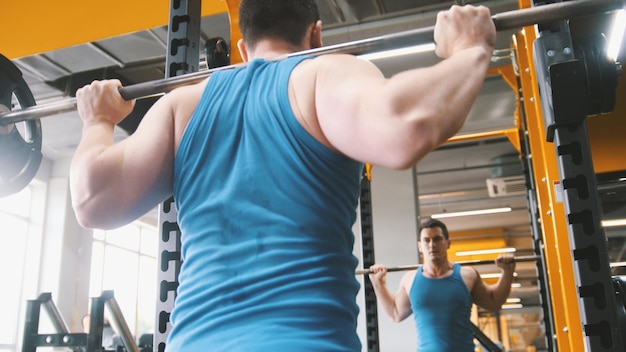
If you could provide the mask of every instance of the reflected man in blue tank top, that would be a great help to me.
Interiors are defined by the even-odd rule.
[[[474,352],[474,347],[470,316],[472,303],[490,311],[498,311],[509,295],[515,269],[514,257],[509,254],[499,255],[494,262],[503,271],[499,281],[493,285],[487,285],[481,278],[478,272],[473,268],[448,261],[447,251],[451,245],[446,225],[435,218],[424,222],[420,227],[420,238],[418,242],[418,248],[423,258],[423,265],[416,270],[407,272],[402,278],[396,296],[388,290],[385,281],[387,270],[384,265],[377,264],[370,267],[370,278],[379,302],[389,317],[395,322],[401,322],[413,313],[417,334],[417,352]]]

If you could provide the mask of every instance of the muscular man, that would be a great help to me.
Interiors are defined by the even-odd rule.
[[[350,55],[326,55],[319,57],[297,57],[279,61],[266,59],[321,46],[321,24],[315,0],[242,0],[239,22],[243,38],[237,45],[248,66],[216,72],[202,83],[179,88],[161,98],[146,114],[136,132],[118,144],[112,142],[114,126],[130,112],[134,104],[119,97],[119,81],[98,81],[77,91],[79,113],[84,123],[82,138],[72,162],[70,180],[73,206],[80,224],[89,228],[114,228],[134,220],[174,194],[181,233],[183,262],[167,346],[172,351],[358,351],[361,345],[356,332],[358,283],[353,272],[358,261],[352,254],[354,237],[351,228],[356,218],[360,179],[364,162],[391,168],[408,168],[460,130],[482,85],[493,49],[495,29],[487,7],[457,6],[439,14],[435,31],[436,53],[445,60],[432,67],[410,70],[387,80],[374,65]]]
[[[417,332],[418,352],[474,352],[473,334],[470,325],[470,311],[473,303],[490,311],[498,311],[509,295],[515,267],[514,258],[509,254],[499,256],[495,261],[496,265],[501,268],[502,275],[497,283],[491,286],[486,284],[474,268],[453,263],[448,261],[447,254],[450,242],[446,225],[438,220],[433,219],[425,222],[420,226],[420,238],[418,242],[418,248],[423,258],[423,265],[416,270],[406,272],[401,280],[399,288],[395,296],[388,290],[385,281],[387,270],[385,266],[377,264],[370,267],[370,279],[379,302],[388,316],[395,322],[399,322],[413,314]]]

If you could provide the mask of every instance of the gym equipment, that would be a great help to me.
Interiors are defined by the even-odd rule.
[[[19,101],[23,108],[18,110],[11,110],[11,93],[22,97],[32,95],[23,81],[18,69],[8,59],[1,57],[0,62],[2,72],[12,72],[12,74],[3,74],[2,85],[6,81],[8,87],[1,89],[0,112],[0,150],[3,154],[0,161],[3,165],[3,171],[0,175],[0,197],[18,192],[32,180],[41,162],[41,136],[40,125],[29,123],[44,117],[76,110],[76,99],[72,98],[38,106],[34,106],[34,99]],[[508,30],[536,24],[545,24],[560,20],[581,16],[608,12],[624,8],[624,0],[577,0],[543,5],[527,9],[516,10],[495,14],[492,18],[497,30]],[[413,45],[432,41],[435,26],[431,26],[352,42],[309,50],[276,57],[275,60],[304,55],[316,56],[333,53],[356,54],[364,54]],[[166,93],[178,87],[200,82],[218,70],[243,67],[246,63],[213,68],[205,71],[191,73],[123,87],[119,91],[123,98],[127,100],[152,97]],[[594,81],[593,86],[597,88],[602,84],[603,107],[605,111],[611,100],[607,98],[615,95],[615,86],[608,83]],[[602,75],[594,74],[586,74],[591,79],[600,76],[604,78],[616,75],[618,70],[614,62],[602,64]],[[14,132],[14,124],[23,121],[28,122],[30,135],[28,141]],[[211,53],[220,54],[214,58],[222,62],[226,59],[219,53],[227,53],[222,44],[217,41],[212,44],[208,43]],[[597,55],[593,55],[593,63],[598,64],[599,59]],[[585,68],[589,71],[595,70],[590,64]],[[616,79],[608,79],[613,84]]]
[[[52,299],[51,292],[41,293],[38,298],[27,302],[25,323],[22,348],[22,352],[36,352],[37,347],[65,347],[75,351],[84,351],[89,352],[104,351],[102,347],[102,339],[105,305],[111,314],[111,322],[121,338],[126,351],[133,352],[140,352],[134,340],[124,317],[112,291],[103,291],[100,297],[91,297],[91,305],[89,333],[71,333]],[[51,320],[55,333],[39,333],[39,326],[40,316],[42,305]]]
[[[228,44],[226,40],[220,37],[212,37],[207,39],[205,43],[205,55],[207,62],[207,66],[210,68],[215,68],[222,67],[230,65],[230,49]]]
[[[41,121],[31,120],[24,123],[22,133],[15,124],[0,125],[0,173],[0,197],[16,193],[25,187],[34,178],[42,159],[41,149],[42,137]],[[2,55],[0,55],[0,101],[0,112],[9,110],[13,103],[13,95],[22,109],[35,105],[35,100],[22,75],[18,68]]]
[[[481,331],[477,326],[470,322],[470,327],[474,336],[480,343],[488,352],[502,352],[502,349],[496,345],[493,341],[490,340],[488,336]]]
[[[460,261],[454,262],[463,265],[474,265],[472,266],[482,265],[495,264],[495,259],[490,260],[474,260]],[[414,270],[422,266],[422,264],[415,265],[410,265],[394,267],[387,268],[387,272],[391,272],[404,271]],[[520,256],[514,258],[515,262],[529,262],[538,260],[541,257],[537,256]],[[364,269],[362,270],[356,270],[355,273],[357,275],[363,275],[371,273],[369,269]]]

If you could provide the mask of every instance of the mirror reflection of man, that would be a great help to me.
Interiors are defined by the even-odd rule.
[[[494,263],[501,269],[502,275],[496,284],[488,285],[483,281],[475,268],[448,261],[447,252],[451,243],[446,225],[434,218],[423,223],[420,227],[420,238],[418,242],[418,248],[423,260],[423,265],[416,270],[408,271],[402,278],[396,295],[391,294],[386,285],[386,277],[387,269],[384,265],[376,264],[370,267],[370,279],[379,302],[388,316],[395,322],[399,322],[413,314],[417,332],[418,352],[474,352],[473,333],[471,327],[470,314],[473,303],[489,311],[498,311],[509,296],[515,268],[514,257],[510,254],[504,254],[497,257]]]

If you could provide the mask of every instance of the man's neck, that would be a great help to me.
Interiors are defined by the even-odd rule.
[[[437,259],[430,260],[424,263],[422,270],[427,273],[431,276],[436,277],[442,276],[449,272],[453,266],[452,263],[447,260],[447,258],[443,258]]]
[[[305,50],[308,48],[296,48],[282,41],[265,39],[260,41],[256,44],[255,48],[249,52],[249,61],[256,59],[270,59],[275,58],[279,56],[288,54],[293,53],[299,51]]]

